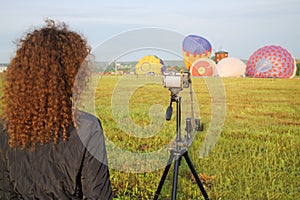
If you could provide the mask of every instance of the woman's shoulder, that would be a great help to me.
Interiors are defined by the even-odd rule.
[[[97,137],[97,135],[103,135],[103,130],[99,119],[94,115],[86,112],[80,111],[77,113],[76,120],[76,129],[81,140],[85,142],[84,143],[88,142],[91,138]]]
[[[77,111],[76,120],[76,124],[87,123],[100,123],[100,122],[99,118],[92,114],[84,111]]]

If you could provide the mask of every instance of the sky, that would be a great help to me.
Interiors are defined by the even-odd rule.
[[[10,1],[1,0],[0,21],[0,63],[8,63],[15,53],[16,49],[15,41],[34,28],[43,26],[46,18],[65,22],[69,25],[70,29],[77,31],[84,35],[93,49],[106,41],[123,33],[138,29],[149,28],[149,27],[174,31],[183,35],[188,35],[192,34],[201,36],[207,39],[211,44],[213,48],[213,52],[221,50],[228,51],[230,56],[242,59],[247,59],[258,49],[267,45],[278,45],[288,50],[294,58],[300,59],[300,0],[294,0],[216,0],[212,1],[190,0],[154,0],[150,1],[138,0],[129,0],[125,1],[117,0],[91,0],[87,1],[77,0],[54,0],[50,1],[30,0],[8,0]]]

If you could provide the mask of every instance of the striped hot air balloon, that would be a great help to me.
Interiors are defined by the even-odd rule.
[[[193,63],[194,62],[200,58],[209,58],[211,54],[212,50],[212,47],[209,41],[206,39],[200,36],[194,35],[188,35],[188,36],[184,38],[182,45],[184,60],[185,65],[188,71]]]

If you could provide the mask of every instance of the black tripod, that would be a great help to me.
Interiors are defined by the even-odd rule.
[[[154,199],[155,200],[157,200],[172,163],[173,159],[175,159],[174,164],[173,180],[172,191],[172,200],[176,200],[177,185],[178,179],[178,172],[182,156],[183,157],[184,157],[196,181],[198,186],[202,193],[205,199],[205,200],[209,200],[208,196],[195,169],[189,157],[187,149],[190,137],[189,138],[191,130],[190,126],[188,126],[188,120],[186,130],[188,134],[186,138],[182,141],[181,132],[181,97],[177,96],[178,91],[172,91],[170,88],[171,92],[171,101],[166,113],[166,120],[170,120],[172,115],[172,103],[176,101],[176,138],[175,147],[170,152],[170,156],[166,167],[165,168],[158,187],[155,194]]]

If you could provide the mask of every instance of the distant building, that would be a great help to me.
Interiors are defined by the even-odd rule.
[[[228,56],[228,52],[224,51],[217,51],[219,52],[215,52],[215,62],[217,63],[224,58],[227,58]]]
[[[7,70],[7,66],[3,65],[0,65],[0,73],[5,72]]]

